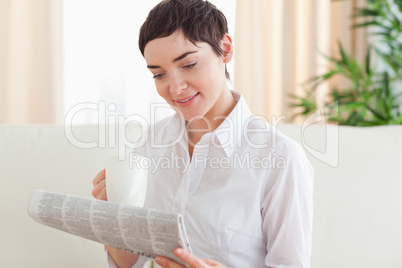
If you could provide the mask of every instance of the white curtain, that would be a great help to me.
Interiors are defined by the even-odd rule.
[[[62,0],[0,0],[0,123],[26,124],[35,123],[57,123],[62,121],[62,35]]]
[[[288,121],[292,116],[293,111],[289,107],[290,99],[288,94],[303,94],[303,89],[301,85],[314,75],[323,74],[328,68],[328,63],[321,54],[336,55],[337,49],[337,42],[341,41],[345,47],[360,59],[364,57],[365,35],[364,30],[351,31],[352,21],[350,17],[354,7],[365,5],[363,0],[335,1],[323,0],[237,0],[236,17],[235,64],[234,88],[244,95],[254,113],[264,116],[267,120],[273,122],[283,121],[283,115]],[[317,102],[322,103],[330,85],[322,85],[318,90]],[[342,83],[336,80],[332,83]]]
[[[364,57],[365,35],[364,31],[350,31],[352,21],[350,17],[353,7],[364,5],[365,0],[349,0],[332,2],[328,0],[237,0],[236,5],[234,88],[243,94],[255,113],[265,116],[268,120],[273,121],[284,115],[289,119],[293,112],[288,107],[290,100],[288,96],[291,93],[301,94],[303,90],[301,84],[314,75],[324,73],[329,66],[320,53],[330,55],[335,53],[337,41],[341,40],[345,47],[360,59]],[[62,0],[0,0],[0,123],[58,123],[63,121],[62,36]],[[323,85],[319,90],[318,101],[322,102],[329,85]],[[342,83],[342,80],[334,80],[333,83]]]

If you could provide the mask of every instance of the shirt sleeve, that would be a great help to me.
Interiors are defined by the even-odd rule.
[[[276,165],[274,168],[267,170],[267,174],[261,197],[261,211],[263,223],[263,234],[266,238],[267,244],[267,254],[265,258],[265,264],[269,267],[289,267],[306,268],[310,267],[310,263],[312,239],[313,201],[312,202],[313,188],[313,169],[300,145],[291,141],[285,141],[278,145],[275,151],[276,161],[280,161],[281,165]]]

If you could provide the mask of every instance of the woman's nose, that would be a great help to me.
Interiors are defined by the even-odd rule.
[[[186,90],[187,86],[187,83],[183,77],[180,74],[170,75],[170,93],[175,96],[179,96],[182,92]]]

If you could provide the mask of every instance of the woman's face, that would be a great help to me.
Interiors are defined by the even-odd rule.
[[[204,116],[211,120],[216,116],[223,115],[219,112],[226,109],[225,105],[230,94],[227,85],[225,75],[225,63],[230,61],[231,57],[218,57],[209,44],[203,42],[197,43],[197,46],[185,38],[181,31],[177,31],[167,37],[155,39],[151,41],[145,46],[144,55],[148,69],[152,72],[158,94],[162,97],[187,121],[195,117]],[[231,49],[232,44],[229,36],[225,36],[224,40],[223,49],[227,51]]]

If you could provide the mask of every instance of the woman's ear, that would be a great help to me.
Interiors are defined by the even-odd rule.
[[[230,62],[232,60],[233,56],[233,43],[231,38],[229,34],[225,34],[221,42],[221,47],[223,51],[223,62],[226,63]]]

